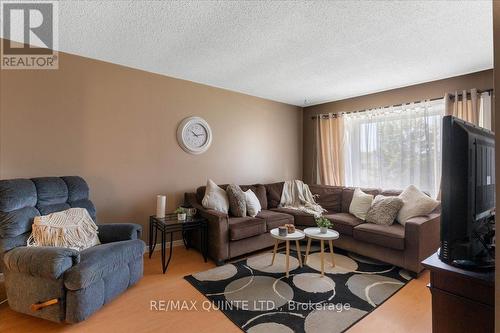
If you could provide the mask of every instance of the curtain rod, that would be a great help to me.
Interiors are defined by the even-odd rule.
[[[400,104],[389,105],[381,107],[377,107],[377,109],[383,109],[393,107],[397,107],[405,105],[414,104],[418,104],[427,101],[435,101],[437,100],[444,99],[444,96],[440,96],[442,97],[437,97],[420,101],[409,102]],[[315,119],[318,117],[336,117],[339,115],[345,114],[365,112],[371,109],[363,109],[361,110],[351,111],[347,111],[329,114],[318,114],[311,117],[311,119]],[[486,89],[484,90],[477,90],[478,94],[489,92],[490,96],[494,89]],[[458,96],[462,96],[463,94],[464,93],[460,92],[456,94]],[[455,94],[450,94],[450,98],[454,98]],[[470,92],[467,92],[467,96],[470,96]]]

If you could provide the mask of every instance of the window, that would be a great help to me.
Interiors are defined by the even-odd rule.
[[[441,164],[441,148],[442,118],[444,114],[444,99],[433,101],[424,102],[371,110],[363,112],[346,114],[344,118],[345,133],[344,138],[345,156],[344,160],[345,184],[349,186],[364,187],[377,187],[385,189],[403,189],[411,183],[435,197],[440,186]]]

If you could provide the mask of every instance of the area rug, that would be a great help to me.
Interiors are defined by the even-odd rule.
[[[325,277],[320,276],[320,253],[314,246],[306,264],[301,269],[296,252],[291,251],[289,278],[285,276],[285,255],[282,251],[277,254],[273,265],[271,265],[272,253],[258,254],[249,258],[184,277],[190,283],[210,300],[215,309],[221,310],[228,318],[244,331],[252,333],[264,332],[269,333],[302,332],[312,333],[319,332],[343,332],[376,308],[411,280],[408,272],[391,265],[335,249],[334,257],[336,265],[332,268],[330,253],[325,253]]]

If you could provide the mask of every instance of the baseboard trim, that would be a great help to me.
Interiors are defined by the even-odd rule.
[[[184,243],[182,239],[178,240],[173,241],[173,247],[184,246]],[[157,252],[157,251],[161,250],[161,243],[157,243],[153,252]],[[145,253],[149,253],[149,245],[145,245]],[[169,249],[170,247],[170,242],[166,242],[166,249]]]

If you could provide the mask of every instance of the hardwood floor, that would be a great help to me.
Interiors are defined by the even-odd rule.
[[[241,332],[222,312],[214,310],[208,311],[185,311],[169,312],[150,310],[150,301],[163,300],[195,301],[200,304],[207,299],[182,278],[183,276],[199,271],[203,271],[215,266],[212,262],[204,263],[199,253],[193,250],[186,250],[181,246],[174,248],[174,254],[166,275],[161,274],[159,251],[155,253],[150,260],[145,256],[144,278],[136,285],[107,305],[84,322],[74,325],[58,324],[14,312],[4,303],[0,305],[0,332],[166,332],[221,332],[228,333]],[[426,333],[431,331],[431,311],[430,294],[426,287],[429,280],[429,272],[425,272],[417,279],[413,280],[395,295],[350,329],[348,333],[367,332],[391,332]]]

